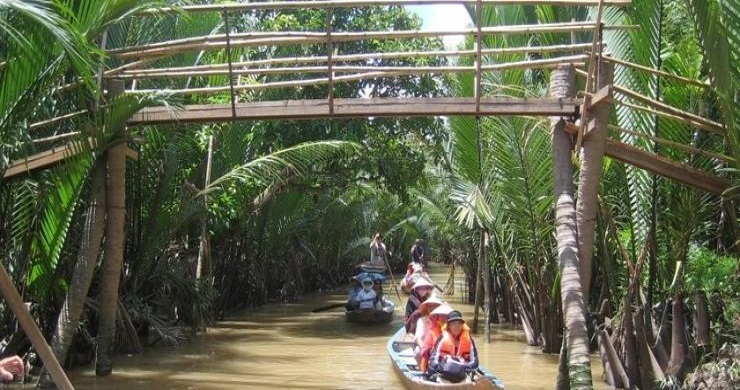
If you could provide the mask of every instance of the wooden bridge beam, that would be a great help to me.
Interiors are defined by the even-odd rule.
[[[613,140],[608,140],[605,154],[622,162],[627,163],[656,174],[675,180],[693,187],[719,195],[730,187],[730,183],[716,176],[692,167],[655,154],[646,152],[632,146]]]
[[[164,107],[155,107],[145,108],[131,118],[128,125],[179,123],[216,122],[235,120],[300,119],[309,119],[333,117],[388,117],[476,115],[476,98],[375,98],[367,99],[333,99],[334,114],[330,113],[328,100],[322,99],[237,103],[236,108],[236,117],[232,117],[231,104],[189,105],[180,110]],[[480,102],[480,116],[558,116],[565,117],[576,116],[581,99],[532,99],[482,98]]]

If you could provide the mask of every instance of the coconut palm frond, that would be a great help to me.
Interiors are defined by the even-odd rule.
[[[661,1],[647,0],[636,0],[629,9],[607,8],[604,13],[604,20],[610,24],[637,24],[641,26],[640,31],[609,31],[604,33],[604,40],[610,53],[615,57],[653,68],[659,68],[661,64],[661,27],[664,9]],[[647,238],[654,202],[652,190],[656,179],[654,175],[644,170],[629,165],[627,169],[628,181],[628,191],[635,239],[638,246]],[[658,80],[656,76],[625,67],[619,66],[615,68],[614,79],[615,83],[659,100]],[[617,119],[619,127],[654,137],[659,128],[656,116],[618,105],[617,110]],[[621,133],[622,141],[648,151],[654,151],[655,144],[647,138],[639,137]]]
[[[248,162],[226,173],[215,180],[200,193],[204,194],[213,191],[232,181],[260,183],[269,183],[284,180],[286,172],[292,175],[301,176],[310,170],[311,166],[329,161],[334,158],[348,156],[360,150],[359,145],[353,142],[339,141],[324,141],[322,142],[310,142],[297,145]]]
[[[92,152],[86,142],[77,142],[75,147],[80,149],[74,156],[70,157],[61,165],[51,171],[49,180],[48,189],[38,213],[38,228],[35,232],[31,244],[29,255],[31,263],[27,278],[29,289],[42,299],[47,297],[50,293],[55,269],[65,242],[74,213],[79,202],[83,186],[88,176],[94,160]]]
[[[736,0],[719,1],[715,0],[702,1],[696,0],[686,0],[694,19],[696,30],[704,56],[704,60],[709,70],[710,80],[717,93],[717,97],[731,152],[735,160],[735,168],[740,170],[740,113],[740,96],[737,91],[740,90],[740,30],[740,3]]]

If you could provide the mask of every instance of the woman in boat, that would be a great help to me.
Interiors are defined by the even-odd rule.
[[[427,277],[428,279],[428,275],[423,269],[423,265],[412,262],[407,265],[407,270],[401,283],[401,288],[403,292],[408,294],[413,286],[420,277]]]
[[[387,255],[386,247],[382,240],[382,234],[379,232],[377,232],[374,237],[370,245],[370,262],[374,264],[385,264],[385,259]]]
[[[460,312],[455,310],[449,313],[446,326],[442,329],[442,334],[430,354],[428,373],[430,376],[436,374],[443,379],[455,383],[465,380],[468,372],[477,370],[479,364],[476,347],[469,329],[465,323]]]
[[[428,322],[424,327],[423,332],[418,329],[415,335],[415,340],[419,348],[417,359],[419,363],[420,371],[427,372],[430,353],[442,333],[442,327],[447,321],[449,314],[454,310],[448,304],[444,303],[435,308],[428,316]]]
[[[363,289],[358,293],[357,298],[359,305],[359,310],[375,309],[375,303],[377,296],[376,292],[373,290],[373,286],[374,282],[370,277],[365,277],[362,282]]]
[[[425,327],[429,321],[428,316],[433,310],[444,302],[433,294],[430,294],[429,298],[420,304],[418,309],[416,310],[410,315],[408,320],[405,325],[406,331],[409,334],[418,335],[424,332]]]
[[[406,310],[404,320],[404,325],[406,325],[411,315],[419,308],[420,304],[426,300],[430,296],[434,286],[430,281],[423,277],[419,277],[411,290],[411,292],[407,301]]]
[[[361,282],[357,276],[351,276],[350,281],[351,285],[348,294],[347,303],[345,306],[346,310],[350,311],[358,308],[359,304],[357,296],[363,289]]]

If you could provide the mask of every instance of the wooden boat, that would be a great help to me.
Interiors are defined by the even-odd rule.
[[[356,323],[371,324],[388,323],[392,321],[395,309],[395,305],[393,302],[383,298],[383,306],[381,310],[371,309],[358,309],[349,311],[345,311],[346,317],[348,321]]]
[[[384,274],[386,270],[386,265],[382,263],[364,262],[360,264],[359,263],[358,267],[362,272],[375,273]]]
[[[415,344],[412,336],[407,334],[403,326],[388,340],[387,349],[389,354],[395,371],[398,373],[407,389],[418,390],[448,389],[461,390],[503,390],[504,386],[502,381],[480,366],[473,376],[472,381],[457,383],[441,383],[425,380],[419,370],[418,364],[415,358],[413,348]]]

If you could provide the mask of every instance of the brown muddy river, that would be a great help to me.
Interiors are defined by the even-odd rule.
[[[215,325],[205,333],[177,347],[153,349],[138,355],[117,355],[113,374],[105,378],[95,378],[93,367],[76,370],[69,375],[77,390],[205,390],[262,389],[398,389],[403,387],[392,368],[386,349],[386,341],[401,326],[405,302],[397,306],[395,319],[391,324],[369,326],[347,323],[341,308],[313,314],[310,309],[345,300],[344,290],[336,293],[310,295],[293,304],[273,304],[240,312]],[[527,347],[521,330],[502,327],[492,328],[492,341],[488,344],[481,333],[475,338],[482,365],[504,380],[506,390],[549,390],[555,387],[557,356],[541,354],[538,347]],[[455,296],[442,296],[454,307],[462,311],[465,318],[471,318],[472,306],[460,303],[461,297],[458,292]],[[601,378],[601,363],[594,358],[592,366],[596,389],[609,389]],[[439,285],[444,285],[448,275],[445,269],[440,267],[432,276]],[[392,289],[388,295],[395,303],[398,299]]]

